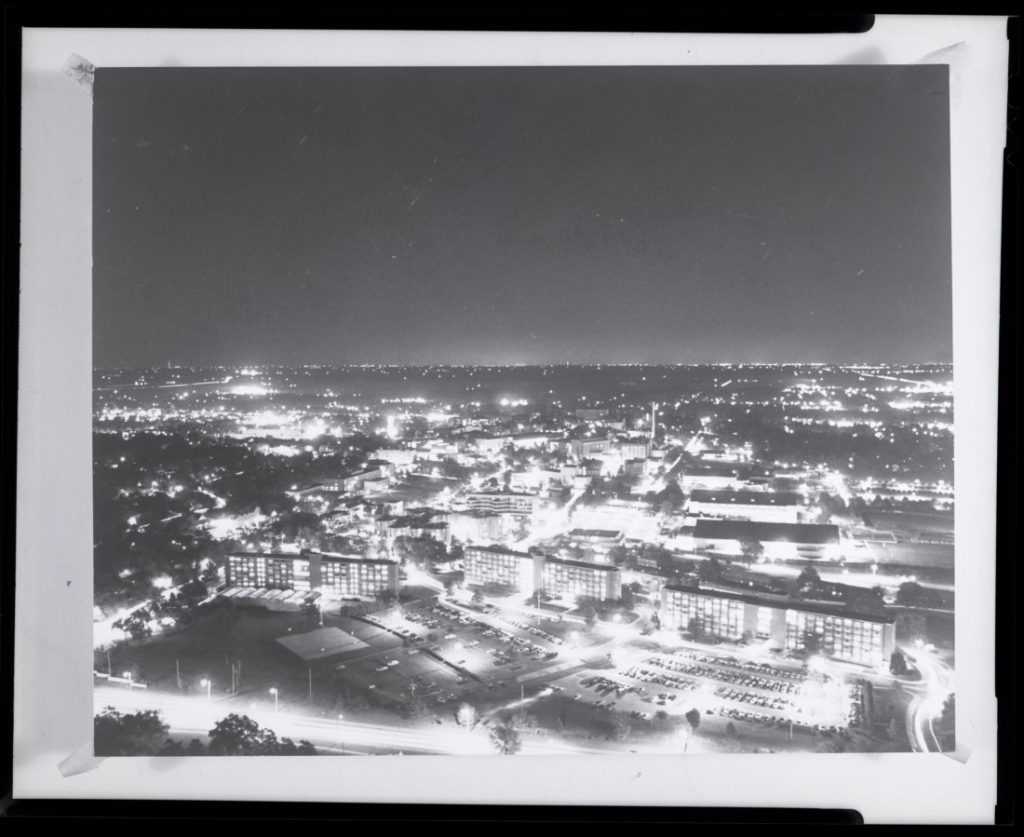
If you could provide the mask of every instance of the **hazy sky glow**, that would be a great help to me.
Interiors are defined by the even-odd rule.
[[[271,363],[901,362],[951,360],[950,218],[947,66],[606,68],[101,69],[96,72],[94,119],[94,362],[96,366]]]

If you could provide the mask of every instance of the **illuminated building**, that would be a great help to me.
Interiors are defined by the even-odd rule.
[[[693,516],[721,517],[733,519],[785,523],[798,523],[805,510],[802,503],[802,498],[798,493],[759,491],[716,491],[704,489],[695,489],[690,493],[686,511]]]
[[[512,436],[510,441],[516,449],[543,447],[550,443],[551,437],[543,433],[520,433]]]
[[[729,464],[719,463],[695,463],[685,467],[685,471],[679,479],[679,484],[685,493],[700,488],[711,489],[738,489],[744,484],[738,468]]]
[[[766,522],[745,520],[723,520],[704,518],[697,520],[693,535],[696,548],[704,551],[737,555],[742,554],[744,541],[758,541],[764,548],[764,557],[779,560],[814,559],[838,559],[843,555],[838,526],[827,524],[799,524]]]
[[[770,647],[799,652],[810,650],[841,661],[873,666],[887,663],[895,647],[895,617],[862,614],[839,608],[676,585],[667,585],[661,590],[662,606],[659,613],[663,627],[689,630],[695,619],[701,632],[727,640],[745,639],[767,642]]]
[[[621,441],[618,446],[620,452],[623,460],[644,460],[649,456],[651,445],[650,441],[646,440],[627,439]]]
[[[449,535],[463,543],[480,543],[489,544],[502,541],[510,534],[513,516],[484,511],[454,511],[448,514]]]
[[[520,592],[530,595],[538,589],[544,557],[540,554],[518,552],[498,546],[470,546],[464,550],[464,564],[465,584],[472,586],[500,589],[505,592]]]
[[[561,473],[558,471],[535,468],[527,471],[512,471],[509,476],[509,485],[512,490],[531,490],[536,491],[546,486],[549,482],[561,480]]]
[[[450,542],[448,523],[441,521],[432,521],[429,516],[421,516],[411,515],[397,518],[389,521],[385,519],[377,520],[378,531],[384,536],[386,544],[390,548],[397,538],[430,538],[446,545]]]
[[[416,458],[416,452],[410,449],[394,448],[383,448],[375,451],[374,454],[378,459],[388,462],[395,466],[402,467],[408,467],[412,465]]]
[[[610,441],[606,438],[584,438],[572,440],[568,443],[569,450],[577,459],[581,459],[605,452],[610,446]]]
[[[338,492],[353,492],[362,488],[367,481],[374,482],[388,479],[394,466],[386,462],[377,461],[371,466],[369,465],[352,473],[334,480],[326,481],[319,487],[324,490]]]
[[[606,551],[615,546],[623,545],[624,537],[623,532],[616,530],[588,529],[576,528],[569,532],[568,537],[574,544],[587,546],[593,549]]]
[[[364,559],[360,557],[314,552],[303,552],[298,554],[266,553],[237,553],[228,555],[225,566],[225,581],[232,586],[289,590],[304,593],[319,591],[326,596],[350,596],[375,597],[387,590],[397,593],[399,584],[398,565],[392,561]]]
[[[550,558],[544,560],[542,571],[542,587],[544,592],[551,596],[574,600],[581,595],[599,600],[618,600],[621,596],[621,571],[616,567],[606,564],[597,564],[579,561]]]
[[[645,472],[647,461],[646,459],[627,459],[623,464],[623,472],[625,477],[637,477],[642,476]]]
[[[397,595],[399,588],[399,568],[397,562],[318,553],[311,553],[314,584],[326,597],[377,597],[389,591]],[[320,578],[316,580],[316,570],[319,563]]]
[[[680,487],[686,492],[696,489],[709,489],[713,490],[730,489],[741,489],[754,484],[766,484],[773,476],[773,470],[756,465],[738,464],[711,461],[691,463],[685,467],[683,475],[679,480]]]
[[[482,511],[521,515],[532,515],[535,511],[538,498],[533,494],[523,492],[507,491],[481,491],[469,493],[466,498],[466,505],[469,511]]]
[[[474,441],[474,445],[479,452],[493,455],[501,452],[504,448],[511,440],[511,435],[505,435],[501,436],[483,436],[477,437]]]

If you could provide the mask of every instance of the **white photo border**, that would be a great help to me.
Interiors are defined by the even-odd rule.
[[[630,34],[134,29],[27,29],[23,31],[22,224],[16,568],[14,799],[130,799],[487,804],[710,806],[849,808],[858,810],[867,822],[992,823],[997,775],[994,636],[996,447],[1002,163],[1006,124],[1007,60],[1006,17],[879,17],[869,33],[814,35]],[[62,71],[73,53],[97,67],[293,66],[684,65],[949,64],[950,88],[956,528],[957,757],[936,754],[454,757],[312,758],[92,758],[92,397],[91,187],[92,105],[88,79]]]

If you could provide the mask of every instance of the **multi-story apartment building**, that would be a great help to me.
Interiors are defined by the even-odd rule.
[[[607,564],[597,564],[572,560],[566,560],[548,557],[543,562],[541,587],[546,594],[571,600],[584,596],[600,600],[618,600],[621,596],[621,572],[617,567]]]
[[[619,442],[618,449],[624,461],[636,459],[644,460],[649,456],[651,447],[650,441],[646,439],[624,439]]]
[[[499,546],[468,546],[464,552],[464,569],[465,583],[470,586],[487,588],[509,593],[519,592],[529,595],[535,593],[539,586],[544,558],[541,554],[518,552]]]
[[[449,535],[463,544],[491,544],[503,541],[512,532],[512,522],[516,519],[514,516],[482,511],[452,511],[447,516]]]
[[[325,597],[332,598],[363,597],[367,598],[377,597],[387,592],[397,595],[399,588],[399,568],[396,562],[384,560],[373,560],[347,556],[313,553],[312,557],[314,568],[318,562],[320,576],[316,587]]]
[[[839,608],[676,585],[666,585],[662,590],[661,622],[664,627],[674,629],[689,629],[694,621],[703,633],[733,640],[744,638],[767,641],[770,646],[791,651],[812,650],[838,660],[871,666],[887,664],[895,647],[894,617],[863,614]]]
[[[326,597],[375,597],[386,591],[398,592],[399,580],[398,564],[390,561],[364,559],[360,557],[314,552],[304,552],[296,554],[276,553],[237,553],[227,556],[225,567],[225,580],[230,586],[291,590],[302,593],[319,592]]]
[[[581,459],[603,453],[609,449],[611,442],[606,438],[583,438],[571,440],[568,444],[569,451],[578,459]]]
[[[534,513],[538,499],[537,495],[525,492],[507,491],[481,491],[469,493],[466,498],[466,508],[471,511],[481,511],[504,514],[530,515]]]

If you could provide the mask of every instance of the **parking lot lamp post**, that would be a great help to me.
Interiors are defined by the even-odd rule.
[[[338,731],[338,745],[339,749],[343,754],[344,750],[341,738],[340,721],[344,720],[344,715],[339,713],[337,717],[338,725],[337,723]]]
[[[274,698],[275,713],[277,712],[279,707],[278,700],[279,690],[275,687],[269,688],[269,692]]]
[[[212,684],[209,678],[205,678],[200,681],[200,685],[206,689],[207,697],[208,702],[211,698],[211,688]]]
[[[133,685],[132,671],[127,671],[122,675],[127,681],[129,689],[130,691]]]

